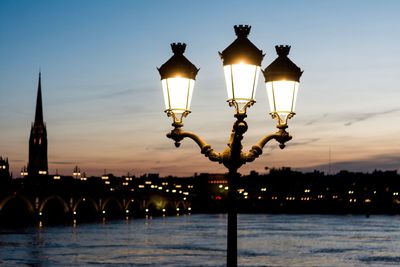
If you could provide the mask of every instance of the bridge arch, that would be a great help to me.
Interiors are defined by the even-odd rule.
[[[7,226],[13,227],[24,226],[28,225],[34,221],[34,208],[33,204],[29,200],[29,199],[24,196],[20,195],[12,195],[6,197],[0,201],[0,224]]]
[[[48,223],[58,223],[65,222],[70,214],[69,215],[70,209],[67,203],[64,199],[57,195],[53,195],[44,199],[39,206],[39,220],[41,221],[45,221]]]
[[[141,216],[143,212],[143,208],[141,205],[140,201],[134,198],[131,198],[126,201],[124,206],[125,214],[130,217],[137,217]]]
[[[176,201],[175,204],[176,209],[177,213],[181,214],[186,212],[186,205],[184,201]]]
[[[78,219],[80,221],[92,221],[98,219],[99,209],[100,211],[99,206],[96,202],[95,200],[90,197],[80,197],[75,203],[72,208],[73,217],[74,219]]]
[[[34,213],[34,207],[30,201],[29,200],[29,199],[24,196],[20,195],[13,195],[6,197],[0,201],[0,211],[2,210],[5,205],[9,202],[14,199],[21,199],[24,204],[25,204],[27,208],[30,212]]]
[[[113,197],[106,198],[101,207],[101,209],[103,216],[105,216],[111,218],[117,218],[122,216],[123,212],[123,206],[119,200],[117,198]]]
[[[69,208],[67,202],[59,196],[57,195],[53,195],[44,199],[40,206],[39,207],[39,212],[43,212],[43,211],[48,203],[54,200],[58,201],[62,206],[65,213],[67,213],[69,212]]]
[[[72,211],[77,211],[77,210],[81,204],[82,206],[83,202],[85,202],[90,203],[96,211],[97,212],[99,212],[99,207],[95,200],[90,197],[82,197],[78,199],[72,209]]]
[[[155,195],[149,198],[145,205],[145,210],[146,208],[148,214],[151,215],[160,215],[164,214],[167,209],[168,209],[168,205],[169,201],[163,196],[159,195]]]

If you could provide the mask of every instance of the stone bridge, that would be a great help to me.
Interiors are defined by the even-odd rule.
[[[51,194],[47,196],[37,197],[31,197],[21,194],[16,194],[0,197],[0,222],[10,222],[19,224],[23,224],[36,221],[63,222],[73,220],[95,220],[102,217],[115,219],[116,218],[132,217],[155,216],[178,214],[190,213],[191,209],[189,201],[167,198],[166,196],[154,194],[145,198],[109,196],[95,198],[90,196],[65,197]]]
[[[3,187],[4,190],[0,191],[0,225],[4,224],[13,226],[22,225],[28,225],[36,222],[63,223],[74,221],[94,221],[103,218],[110,219],[185,214],[191,212],[191,202],[189,197],[171,190],[160,190],[154,186],[146,188],[141,188],[140,184],[132,190],[122,189],[113,190],[100,184],[95,184],[87,185],[75,182],[59,184],[52,182],[45,185],[41,185],[25,183],[20,183],[16,185]]]

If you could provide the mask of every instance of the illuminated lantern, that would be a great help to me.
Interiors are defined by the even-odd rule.
[[[173,118],[174,123],[182,123],[182,119],[190,113],[190,105],[196,77],[198,70],[183,54],[187,45],[183,43],[172,43],[171,47],[174,54],[171,58],[158,69],[161,76],[161,80],[166,110],[167,115]]]
[[[250,32],[251,26],[245,25],[235,25],[234,29],[237,36],[237,39],[224,50],[220,55],[223,62],[229,105],[235,107],[237,114],[245,114],[247,108],[254,104],[257,84],[260,71],[261,62],[264,56],[261,50],[256,47],[247,37]]]
[[[300,79],[302,72],[300,68],[288,58],[288,55],[290,50],[290,46],[285,46],[281,45],[279,46],[275,46],[278,56],[263,72],[265,79],[267,93],[272,117],[277,119],[279,125],[287,125],[287,120],[295,115],[295,109]]]

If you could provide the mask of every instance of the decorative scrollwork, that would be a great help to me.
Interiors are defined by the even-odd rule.
[[[235,114],[236,120],[234,124],[229,142],[225,150],[221,153],[217,152],[199,136],[193,133],[184,131],[182,121],[176,121],[172,124],[174,128],[171,132],[167,134],[167,137],[173,139],[176,147],[180,146],[182,140],[187,137],[195,141],[200,148],[202,154],[203,154],[212,161],[224,164],[229,170],[236,170],[248,162],[252,162],[261,155],[264,147],[269,141],[274,140],[278,142],[281,149],[285,147],[286,142],[292,139],[292,138],[286,130],[288,125],[277,124],[278,131],[276,133],[268,135],[260,139],[258,143],[251,148],[247,153],[242,152],[242,140],[244,135],[248,128],[247,124],[245,120],[247,114]]]

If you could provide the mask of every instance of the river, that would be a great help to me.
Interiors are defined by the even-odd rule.
[[[0,266],[154,266],[225,266],[226,244],[226,215],[214,214],[199,214],[193,215],[110,221],[100,223],[80,224],[69,226],[43,226],[16,230],[0,229]],[[400,216],[362,216],[312,215],[286,215],[240,214],[238,218],[238,266],[316,266],[320,267],[349,266],[400,266]]]

